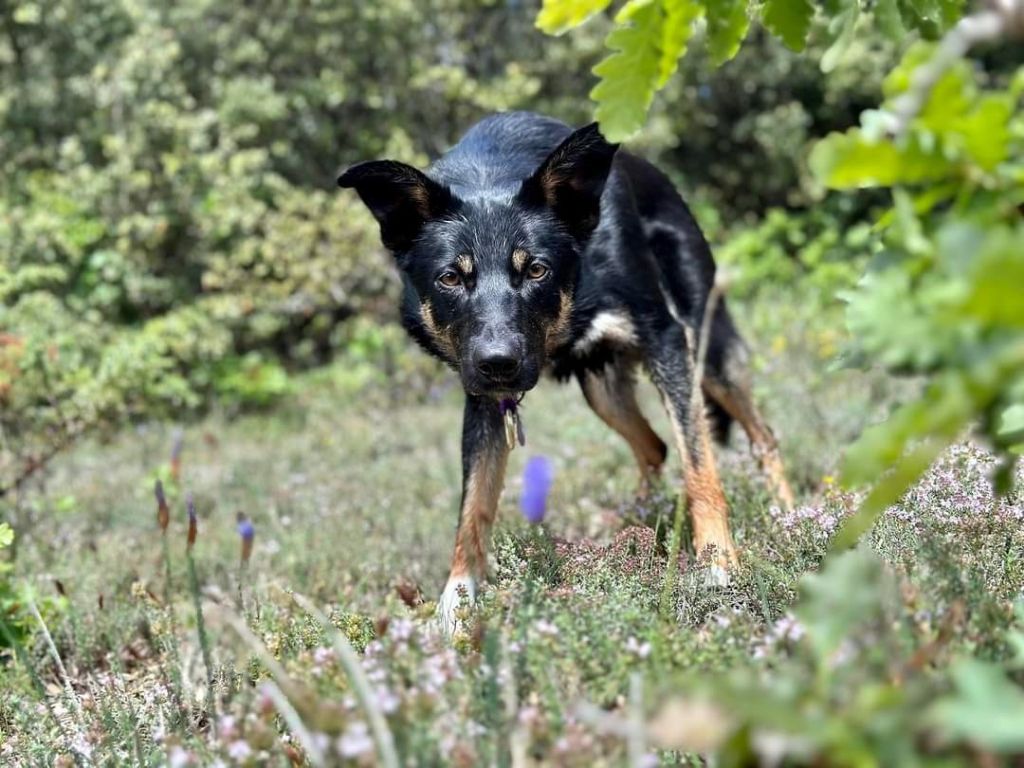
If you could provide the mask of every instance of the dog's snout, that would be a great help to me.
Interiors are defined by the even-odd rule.
[[[478,372],[481,376],[494,383],[507,383],[513,381],[518,375],[522,368],[522,360],[509,348],[493,348],[483,352],[477,359],[475,365]]]

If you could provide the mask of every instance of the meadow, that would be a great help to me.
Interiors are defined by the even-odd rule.
[[[0,13],[0,766],[649,766],[906,768],[1024,767],[1024,173],[1024,2],[944,0],[319,0],[307,4],[257,0],[19,0]],[[719,283],[751,348],[756,396],[776,434],[799,505],[790,512],[774,506],[739,430],[717,454],[741,561],[723,587],[692,550],[677,456],[644,499],[630,451],[587,407],[575,386],[543,381],[521,405],[527,445],[513,450],[484,586],[454,638],[441,633],[435,606],[447,574],[460,496],[462,395],[456,376],[416,349],[396,323],[400,280],[372,217],[354,193],[335,189],[337,167],[387,157],[424,168],[485,114],[526,109],[600,131],[663,168],[689,204],[716,254]],[[539,524],[522,514],[526,461],[545,456],[555,473]],[[663,438],[671,432],[652,387],[643,387],[643,408]]]
[[[800,504],[793,514],[774,508],[739,433],[719,456],[743,564],[726,588],[706,586],[703,569],[684,545],[666,597],[671,525],[680,486],[675,462],[648,500],[637,500],[635,467],[626,446],[589,411],[575,387],[544,381],[523,403],[528,445],[513,452],[491,559],[491,579],[468,618],[469,631],[447,640],[438,629],[433,603],[444,583],[458,501],[460,393],[455,379],[398,338],[297,379],[278,406],[256,414],[215,413],[177,433],[172,424],[142,424],[101,443],[84,443],[61,459],[18,513],[16,575],[31,582],[49,633],[8,664],[0,707],[0,760],[9,765],[700,765],[704,754],[748,734],[735,764],[779,765],[821,749],[841,765],[929,764],[927,755],[982,764],[985,753],[945,743],[922,713],[955,688],[942,671],[963,654],[1003,659],[1020,652],[1024,582],[1024,499],[994,499],[988,479],[994,460],[969,440],[958,445],[885,517],[862,546],[815,577],[836,526],[856,507],[857,497],[836,487],[837,449],[888,408],[896,386],[882,375],[830,366],[841,338],[819,306],[764,296],[738,303],[740,320],[754,347],[758,395],[778,433]],[[549,456],[557,472],[543,525],[531,527],[518,512],[521,467],[529,455]],[[162,534],[153,491],[157,479],[166,486],[170,521]],[[238,513],[254,525],[252,554],[243,562]],[[194,498],[198,533],[188,556],[187,494]],[[643,400],[657,430],[668,433],[652,389]],[[176,441],[180,450],[177,482],[168,461]]]

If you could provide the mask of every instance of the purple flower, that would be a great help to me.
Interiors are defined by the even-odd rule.
[[[552,484],[554,471],[550,460],[544,456],[533,456],[527,461],[523,474],[523,491],[520,501],[521,510],[527,521],[533,524],[537,524],[543,521],[545,514],[548,494]]]
[[[243,563],[247,563],[251,555],[255,531],[253,523],[247,517],[243,512],[237,512],[237,529],[241,539],[241,559]]]

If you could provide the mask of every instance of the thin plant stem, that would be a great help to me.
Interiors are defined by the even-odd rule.
[[[685,495],[680,494],[676,504],[672,536],[669,549],[667,565],[660,598],[659,607],[662,617],[666,619],[672,619],[672,599],[682,541],[682,534],[686,505]]]
[[[47,649],[57,668],[67,696],[73,707],[80,727],[82,726],[82,712],[80,703],[72,685],[69,676],[46,624],[42,617],[34,600],[30,598],[28,604],[30,611],[42,630]]]
[[[192,594],[196,618],[197,632],[206,674],[207,684],[207,707],[211,716],[215,716],[214,676],[209,641],[206,631],[202,608],[199,584],[194,558],[190,549],[186,553],[188,569],[190,590]]]

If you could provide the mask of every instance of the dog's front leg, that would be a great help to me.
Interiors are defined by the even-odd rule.
[[[504,422],[497,402],[492,398],[467,395],[464,412],[462,444],[463,479],[461,504],[450,574],[439,605],[440,618],[447,633],[453,633],[458,623],[457,613],[464,597],[471,603],[475,598],[477,584],[485,577],[487,549],[502,487],[509,449],[505,434]]]

